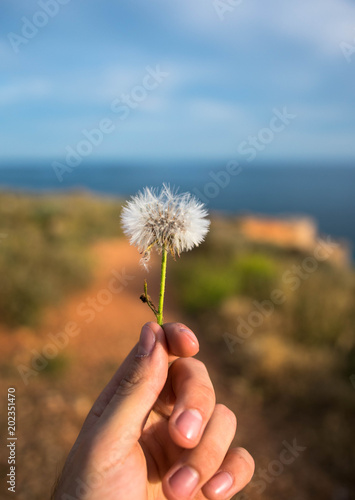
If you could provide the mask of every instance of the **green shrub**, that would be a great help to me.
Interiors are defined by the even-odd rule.
[[[350,272],[345,273],[339,269],[323,265],[306,280],[301,281],[299,288],[289,298],[284,307],[284,313],[288,323],[288,330],[292,337],[299,342],[306,344],[330,345],[335,346],[339,344],[349,344],[347,330],[353,329],[350,324],[353,308],[353,297],[351,291],[353,278]]]
[[[13,235],[3,243],[0,253],[0,265],[2,280],[0,291],[0,316],[2,322],[14,326],[22,324],[31,325],[36,324],[40,318],[41,311],[45,306],[56,303],[62,299],[66,293],[84,287],[91,281],[91,266],[87,254],[80,248],[63,244],[57,245],[51,245],[42,238],[25,239],[25,231],[23,234]]]
[[[179,289],[179,296],[183,307],[190,313],[210,309],[216,309],[223,300],[234,294],[242,294],[257,299],[267,298],[275,284],[277,273],[277,268],[272,259],[260,254],[244,255],[236,260],[229,251],[221,259],[221,253],[211,253],[207,256],[195,251],[194,255],[182,260],[176,273]]]
[[[65,372],[70,366],[70,361],[69,357],[65,356],[65,355],[61,353],[51,359],[46,358],[46,365],[42,369],[43,375],[55,378],[61,376],[63,372]],[[41,357],[37,360],[35,357],[34,363],[41,365],[43,357]]]
[[[176,273],[176,279],[178,283],[179,291],[179,299],[182,305],[187,312],[192,313],[209,309],[216,309],[224,299],[235,292],[238,287],[237,278],[227,266],[210,262],[206,259],[202,258],[190,259],[180,267],[179,262],[179,269]]]
[[[88,285],[91,278],[91,265],[88,255],[88,248],[90,243],[100,238],[116,236],[121,234],[119,222],[120,204],[117,200],[98,199],[82,193],[50,196],[36,196],[2,193],[0,197],[0,232],[3,236],[0,241],[0,274],[1,278],[0,297],[0,321],[10,326],[23,325],[33,325],[39,322],[43,308],[58,303],[66,294]]]
[[[240,286],[238,291],[242,294],[257,299],[264,299],[268,298],[277,281],[278,270],[274,261],[266,255],[260,254],[250,254],[238,258],[235,265],[235,273],[237,274]]]

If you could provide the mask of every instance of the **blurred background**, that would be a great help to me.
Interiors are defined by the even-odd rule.
[[[355,412],[354,259],[355,237],[355,120],[353,111],[355,64],[355,3],[349,0],[252,1],[208,0],[169,2],[66,0],[2,0],[0,51],[0,105],[3,118],[0,123],[0,353],[1,393],[5,396],[8,386],[17,388],[17,498],[27,500],[46,499],[94,399],[137,340],[141,324],[152,319],[149,309],[138,300],[145,275],[138,265],[139,255],[122,236],[118,218],[122,202],[144,186],[159,186],[164,182],[198,196],[211,212],[212,226],[205,245],[169,264],[166,321],[184,321],[197,333],[201,346],[200,358],[208,365],[220,401],[230,406],[239,418],[238,445],[247,447],[256,459],[255,479],[237,499],[349,500],[355,498],[353,417]],[[152,297],[157,293],[159,263],[154,261],[148,280]],[[0,473],[5,478],[8,472],[7,453],[2,439]],[[6,414],[1,411],[2,436],[6,435]],[[11,497],[2,486],[1,498]]]

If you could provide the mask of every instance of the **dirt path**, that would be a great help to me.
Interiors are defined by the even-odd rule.
[[[148,274],[141,269],[139,263],[139,255],[136,249],[131,247],[125,240],[118,239],[98,243],[93,249],[93,256],[96,261],[95,279],[91,287],[83,292],[71,298],[63,309],[53,314],[47,319],[51,325],[55,324],[63,326],[63,319],[76,322],[81,328],[80,334],[71,340],[69,353],[74,353],[77,358],[85,362],[86,367],[97,368],[103,361],[118,365],[136,342],[142,325],[147,321],[156,319],[148,307],[140,301],[139,297],[143,290],[143,281],[147,276],[150,293],[156,298],[159,284],[159,270],[157,261],[152,258],[152,268]],[[173,316],[167,303],[165,315],[165,320],[171,320]]]
[[[30,362],[30,352],[34,349],[40,353],[51,352],[49,345],[53,344],[53,339],[57,338],[59,343],[64,342],[62,332],[79,332],[74,336],[70,334],[66,345],[58,348],[58,355],[74,360],[77,370],[72,365],[71,370],[79,371],[79,364],[85,369],[98,369],[101,364],[111,364],[117,366],[137,341],[141,327],[145,322],[156,319],[148,307],[139,300],[143,287],[144,277],[148,280],[149,292],[155,299],[159,289],[159,263],[156,258],[152,258],[150,273],[146,273],[139,265],[139,253],[123,239],[114,239],[97,243],[92,249],[92,258],[94,262],[94,278],[89,288],[72,295],[58,306],[47,311],[39,328],[20,328],[15,331],[2,331],[1,356],[3,360],[10,359],[16,365]],[[167,322],[177,318],[178,314],[167,298],[164,318]]]

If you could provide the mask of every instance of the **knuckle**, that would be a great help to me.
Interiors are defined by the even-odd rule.
[[[255,462],[253,458],[250,454],[245,448],[239,447],[237,450],[238,455],[246,464],[250,472],[250,479],[251,479],[254,473],[255,469]]]
[[[221,413],[223,417],[232,427],[236,428],[237,426],[237,418],[234,412],[227,407],[226,405],[222,404],[217,404],[216,406],[216,410]]]
[[[189,360],[192,365],[193,366],[200,371],[207,373],[207,369],[204,363],[201,361],[195,358],[189,358]]]
[[[217,470],[219,465],[216,451],[218,451],[220,447],[218,442],[208,446],[205,446],[204,450],[203,461],[203,465],[200,469],[200,475],[202,478],[205,474],[206,476],[206,471],[210,471],[213,473],[212,474]],[[196,470],[198,467],[197,465]]]
[[[156,323],[152,321],[150,321],[146,322],[143,326],[143,327],[146,326],[153,327],[151,326],[156,326]]]
[[[120,395],[127,395],[131,394],[136,386],[140,384],[143,378],[142,370],[141,370],[139,361],[135,359],[124,376],[121,379],[117,388],[116,393]]]
[[[203,401],[208,401],[214,403],[215,403],[215,393],[213,387],[209,385],[202,383],[198,384],[196,384],[196,389],[195,391]]]

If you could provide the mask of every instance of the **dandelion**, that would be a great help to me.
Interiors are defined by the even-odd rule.
[[[147,284],[144,285],[144,294],[140,297],[153,311],[159,324],[163,324],[163,306],[165,289],[167,258],[169,252],[174,259],[182,252],[190,250],[201,243],[204,239],[209,229],[210,222],[206,218],[208,214],[202,203],[189,193],[181,193],[175,192],[168,186],[164,184],[160,192],[150,188],[146,188],[130,199],[122,211],[121,219],[124,232],[130,239],[130,244],[136,246],[142,255],[141,263],[147,270],[151,252],[154,248],[162,256],[159,306],[157,310],[147,293]]]

